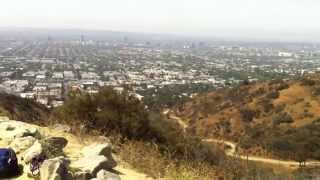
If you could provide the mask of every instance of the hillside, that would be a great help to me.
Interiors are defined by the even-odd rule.
[[[219,138],[233,141],[239,143],[241,153],[272,157],[279,157],[285,159],[293,159],[299,161],[304,161],[308,159],[320,160],[320,153],[318,150],[320,146],[320,136],[319,132],[320,128],[320,74],[316,74],[287,81],[277,80],[253,83],[244,83],[237,87],[229,89],[223,89],[198,96],[181,106],[175,108],[175,114],[183,119],[188,125],[187,132],[203,137],[210,138]]]
[[[41,124],[45,124],[47,122],[43,122],[48,119],[50,111],[44,106],[32,100],[24,99],[21,98],[16,96],[4,93],[0,93],[0,115],[7,116],[11,118],[9,119],[19,119],[20,121],[31,122],[35,123],[36,122]]]
[[[242,179],[261,177],[272,179],[278,178],[287,179],[309,175],[309,173],[294,170],[289,173],[277,174],[273,169],[244,161],[244,156],[237,157],[233,155],[236,150],[235,143],[223,142],[232,147],[231,151],[224,147],[220,148],[215,141],[207,141],[190,133],[194,126],[189,127],[192,121],[186,122],[170,113],[166,115],[153,112],[144,108],[144,104],[126,92],[118,93],[109,88],[104,88],[96,95],[78,94],[69,98],[64,105],[47,113],[46,119],[17,119],[18,121],[0,120],[0,129],[1,137],[0,146],[18,148],[19,158],[24,157],[34,145],[36,149],[41,145],[47,154],[53,159],[51,163],[68,167],[68,171],[73,175],[80,169],[84,170],[88,164],[91,170],[91,163],[84,163],[87,153],[91,154],[91,150],[97,153],[96,148],[103,147],[108,149],[106,156],[107,160],[111,160],[109,141],[112,145],[112,154],[119,166],[114,167],[114,163],[109,162],[110,166],[106,167],[107,171],[116,173],[123,179],[142,179],[147,178],[176,180],[177,179]],[[20,114],[36,110],[41,106],[33,102],[27,103],[21,108],[16,107],[16,104],[29,101],[14,97],[7,103],[12,105],[11,109],[16,109],[15,113]],[[16,132],[19,136],[13,134],[15,129],[25,129],[32,128],[25,133]],[[22,162],[25,169],[29,166],[25,158]],[[91,171],[91,177],[95,177],[97,171]],[[261,159],[250,156],[250,160],[255,159],[260,161]],[[66,160],[70,163],[65,164],[59,160]],[[24,144],[25,138],[32,142]],[[7,132],[12,138],[5,138]],[[25,178],[27,171],[20,178]],[[98,162],[102,157],[96,157]],[[24,153],[19,152],[22,147]],[[247,88],[254,85],[245,85]],[[231,139],[234,136],[225,136]],[[173,122],[171,117],[175,117]],[[17,124],[17,128],[12,126]],[[29,122],[24,123],[19,121]]]
[[[68,153],[71,151],[79,151],[87,143],[78,141],[85,141],[85,137],[93,138],[91,142],[95,143],[98,136],[107,137],[115,145],[114,152],[121,162],[133,173],[137,171],[150,177],[157,179],[167,177],[170,179],[172,177],[201,177],[204,179],[211,179],[224,174],[224,171],[217,172],[218,168],[217,164],[225,158],[223,152],[214,146],[202,143],[200,139],[182,134],[180,128],[163,117],[159,114],[147,111],[144,104],[140,101],[126,92],[120,93],[114,91],[110,88],[104,88],[96,95],[82,94],[74,94],[70,96],[64,105],[58,108],[48,111],[40,105],[32,101],[26,100],[7,94],[0,95],[0,98],[6,99],[0,105],[4,115],[11,117],[17,117],[17,121],[6,122],[3,126],[3,133],[12,129],[10,124],[14,122],[18,123],[20,128],[24,128],[30,125],[45,129],[49,132],[55,132],[55,128],[66,130],[70,133],[61,135],[64,138],[71,136],[80,138],[74,139],[68,139],[68,144],[63,150],[62,156],[68,159],[74,157],[76,153]],[[12,137],[7,142],[6,138],[0,137],[6,141],[0,147],[11,146]],[[200,171],[205,168],[213,170],[207,171]],[[26,117],[18,116],[16,115],[26,115]],[[94,178],[96,173],[91,173]],[[55,147],[55,143],[49,145]],[[29,167],[27,161],[25,167]],[[27,122],[24,124],[19,121]],[[46,138],[46,135],[40,136]]]

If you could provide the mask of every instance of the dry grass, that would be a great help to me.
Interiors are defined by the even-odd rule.
[[[167,179],[177,180],[182,179],[180,180],[207,179],[217,179],[220,173],[223,177],[223,173],[222,171],[218,173],[217,167],[208,165],[203,163],[192,164],[192,162],[182,161],[178,161],[170,157],[170,155],[165,155],[158,150],[157,145],[150,143],[143,142],[139,141],[127,141],[120,146],[118,154],[121,160],[129,164],[133,168],[141,172],[149,175],[154,178],[158,179],[162,178]]]
[[[320,118],[320,73],[310,77],[316,82],[312,84],[304,83],[305,79],[295,79],[283,82],[279,81],[272,82],[270,81],[256,83],[238,87],[230,91],[227,89],[223,91],[219,90],[196,97],[179,108],[175,110],[177,116],[182,117],[189,122],[188,132],[203,137],[221,138],[237,142],[241,141],[241,138],[247,136],[251,141],[251,147],[246,151],[253,155],[271,157],[279,157],[275,152],[266,148],[265,143],[271,135],[277,129],[281,132],[285,132],[290,129],[297,130],[308,125],[312,125],[314,121]],[[249,122],[244,120],[238,110],[244,107],[259,113]],[[293,122],[281,122],[279,125],[274,123],[275,117],[282,113],[286,113],[292,118]],[[267,96],[272,92],[276,92],[280,95],[272,97]]]

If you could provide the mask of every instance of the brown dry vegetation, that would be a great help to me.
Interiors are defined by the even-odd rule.
[[[248,149],[258,147],[265,149],[260,139],[268,140],[266,134],[261,132],[279,133],[284,130],[288,131],[294,128],[304,127],[303,131],[298,131],[299,137],[305,137],[306,132],[320,132],[316,127],[306,127],[302,122],[313,122],[312,125],[320,124],[320,120],[309,120],[318,116],[316,110],[319,105],[316,100],[320,93],[318,83],[300,81],[290,82],[274,81],[240,86],[237,88],[212,92],[205,96],[201,96],[179,108],[177,114],[183,116],[191,126],[188,130],[189,134],[184,134],[178,126],[159,114],[155,114],[144,109],[143,103],[125,94],[117,94],[109,89],[102,90],[97,96],[80,95],[71,99],[63,106],[51,113],[41,106],[33,102],[8,95],[3,95],[6,99],[0,105],[3,114],[8,115],[13,119],[43,124],[58,123],[66,123],[73,127],[73,133],[82,134],[76,130],[82,129],[85,134],[90,135],[94,134],[111,136],[117,133],[121,138],[112,138],[116,148],[114,152],[131,167],[155,178],[178,179],[255,179],[259,178],[274,179],[280,176],[273,174],[273,170],[263,168],[225,156],[220,149],[212,145],[202,143],[198,136],[217,136],[234,140],[241,140],[243,148],[246,142],[251,145]],[[296,120],[297,111],[303,113],[304,120]],[[290,107],[286,104],[291,101],[298,105]],[[303,102],[308,109],[300,110]],[[305,92],[304,99],[296,97]],[[286,173],[283,179],[291,179]],[[294,91],[297,95],[291,96]],[[284,123],[282,116],[286,118]],[[277,121],[276,115],[280,116]]]
[[[175,111],[177,115],[188,121],[189,125],[188,132],[203,137],[222,138],[234,141],[239,142],[243,150],[261,156],[274,156],[286,159],[294,159],[298,161],[302,161],[308,159],[320,159],[320,152],[316,149],[320,148],[320,137],[317,132],[320,128],[319,122],[320,114],[320,74],[315,74],[287,81],[277,80],[246,84],[230,89],[226,89],[220,90],[196,97],[192,100],[179,107],[177,107]],[[288,152],[292,151],[296,152],[297,148],[303,156]]]

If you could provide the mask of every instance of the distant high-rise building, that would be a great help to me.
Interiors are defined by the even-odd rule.
[[[47,40],[49,42],[53,41],[52,40],[51,36],[48,35]]]
[[[80,40],[81,43],[84,43],[85,42],[85,38],[84,35],[81,35]]]
[[[128,40],[129,40],[127,36],[126,35],[123,39],[124,42],[128,42]]]

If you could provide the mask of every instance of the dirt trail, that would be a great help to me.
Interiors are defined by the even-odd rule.
[[[164,110],[162,113],[165,115],[169,115],[169,118],[174,120],[183,128],[184,132],[188,126],[188,124],[181,119],[181,118],[174,115],[175,114],[169,113],[172,112],[168,109]]]
[[[226,155],[232,157],[244,160],[266,163],[270,164],[279,165],[287,167],[299,167],[300,164],[298,162],[289,160],[282,160],[278,159],[266,158],[256,156],[248,155],[249,156],[243,155],[239,155],[237,152],[237,144],[233,142],[219,139],[210,138],[208,139],[203,139],[202,141],[210,143],[220,144],[224,144],[228,147],[225,151]],[[181,126],[185,130],[188,126],[181,118],[171,114],[169,115],[170,119],[176,120]],[[320,166],[320,161],[308,161],[304,164],[307,166]],[[166,112],[169,113],[169,112],[170,111]]]
[[[178,123],[183,129],[185,131],[188,126],[186,122],[185,122],[180,118],[176,116],[172,115],[170,115],[170,118],[177,121]]]
[[[285,160],[276,159],[259,157],[258,156],[254,156],[248,155],[250,156],[241,155],[237,154],[236,147],[237,149],[237,144],[233,142],[229,141],[220,140],[216,139],[203,139],[204,142],[208,142],[218,144],[223,144],[227,146],[228,147],[225,152],[227,156],[234,157],[239,159],[265,163],[279,165],[290,167],[298,167],[299,165],[299,163],[295,161]],[[320,161],[307,161],[305,165],[308,166],[320,166]]]

